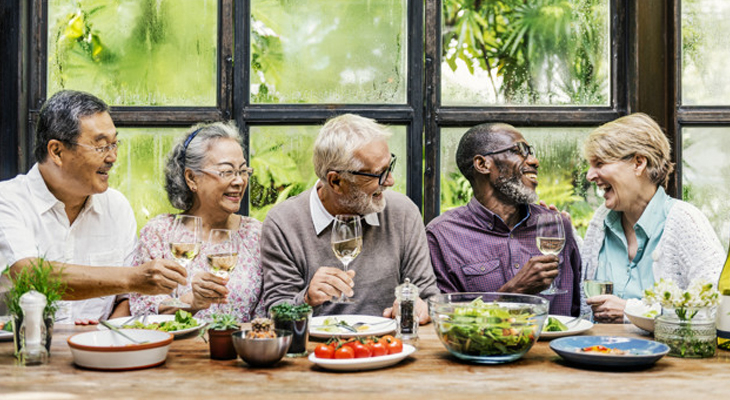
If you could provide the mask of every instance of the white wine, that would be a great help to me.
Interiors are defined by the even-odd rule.
[[[199,243],[173,243],[175,242],[169,244],[171,252],[174,258],[178,260],[191,260],[196,257],[200,250],[201,244]]]
[[[356,237],[351,239],[340,241],[332,243],[332,248],[335,255],[343,264],[347,265],[358,256],[361,251],[362,247],[362,237]]]
[[[730,350],[730,255],[729,253],[721,273],[717,287],[720,294],[720,303],[718,307],[716,324],[717,332],[717,342],[718,348],[725,350]]]
[[[230,271],[234,269],[237,264],[237,260],[238,254],[234,252],[235,253],[221,253],[209,254],[207,257],[208,263],[210,267],[214,274],[220,277],[227,277]]]
[[[558,255],[563,248],[565,244],[565,238],[549,237],[542,237],[538,236],[536,239],[538,249],[545,255]]]
[[[590,297],[607,294],[613,294],[613,283],[609,281],[586,280],[584,283],[584,289],[587,297]]]

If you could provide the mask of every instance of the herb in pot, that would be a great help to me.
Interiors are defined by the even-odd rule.
[[[271,307],[270,313],[276,329],[283,329],[291,331],[293,335],[291,344],[287,354],[290,356],[302,356],[307,354],[306,348],[308,337],[308,323],[312,313],[312,307],[307,304],[295,305],[284,302]]]

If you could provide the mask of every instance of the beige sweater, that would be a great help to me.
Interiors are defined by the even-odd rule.
[[[402,194],[391,191],[385,191],[387,205],[384,211],[377,214],[380,225],[375,227],[363,222],[363,251],[348,267],[356,271],[353,304],[335,304],[328,302],[314,308],[314,315],[353,314],[382,315],[382,310],[393,305],[395,288],[407,277],[419,287],[420,297],[425,299],[439,292],[431,265],[423,222],[418,209],[412,201]],[[310,281],[317,269],[322,266],[342,267],[331,248],[330,239],[331,225],[316,236],[309,205],[311,189],[274,207],[268,214],[263,225],[261,243],[262,262],[264,273],[264,303],[267,310],[272,306],[284,301],[301,304]]]

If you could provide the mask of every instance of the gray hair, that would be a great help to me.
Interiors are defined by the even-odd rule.
[[[80,133],[79,128],[81,118],[109,111],[109,106],[102,100],[86,92],[68,90],[64,90],[56,93],[44,103],[40,111],[36,132],[34,155],[37,162],[43,162],[47,158],[49,141],[54,139],[62,142],[73,148]]]
[[[370,143],[382,140],[387,141],[391,134],[386,127],[371,119],[352,114],[345,114],[328,120],[322,128],[314,143],[313,158],[314,170],[319,179],[325,181],[328,171],[339,171],[356,170],[362,168],[362,162],[353,157],[353,153],[357,150]]]
[[[240,145],[240,135],[238,129],[233,121],[227,122],[203,123],[192,126],[188,131],[178,142],[169,153],[165,170],[165,188],[169,200],[172,206],[181,210],[189,210],[193,204],[193,193],[188,186],[184,174],[186,168],[198,172],[204,167],[205,157],[213,142],[220,139],[233,139]],[[189,140],[186,148],[184,143]]]

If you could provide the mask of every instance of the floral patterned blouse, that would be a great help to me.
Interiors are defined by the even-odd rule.
[[[229,290],[228,304],[213,304],[208,309],[200,310],[195,314],[195,318],[207,320],[212,312],[229,312],[235,315],[238,321],[247,322],[256,317],[265,316],[262,299],[263,277],[259,245],[262,223],[253,218],[242,216],[239,230],[233,233],[233,242],[238,255],[238,265],[231,271],[227,286]],[[171,258],[165,238],[167,238],[173,225],[174,214],[161,214],[149,221],[141,231],[134,258],[133,265],[137,266],[157,258]],[[170,295],[142,295],[133,292],[130,297],[130,307],[132,315],[142,314],[146,311],[156,314],[159,304]],[[203,255],[206,254],[207,243],[203,242],[200,253],[188,266],[188,285],[180,290],[180,296],[191,291],[190,281],[195,274],[207,270],[207,264]]]

